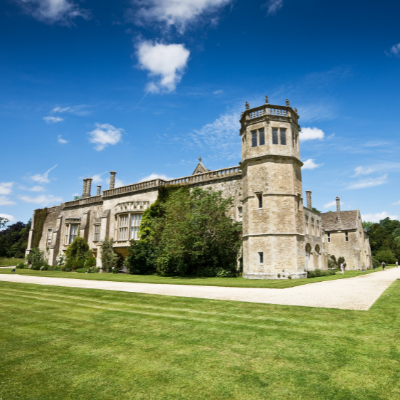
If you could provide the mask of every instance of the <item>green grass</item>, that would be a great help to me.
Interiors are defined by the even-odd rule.
[[[12,258],[1,258],[0,256],[0,267],[3,266],[15,266],[19,263],[24,262],[24,259]]]
[[[367,274],[382,270],[381,266],[374,271],[369,270],[365,272],[359,271],[345,271],[344,276],[339,273],[331,276],[305,279],[259,280],[251,280],[240,277],[234,278],[207,278],[185,277],[164,277],[156,275],[140,275],[101,273],[91,274],[87,274],[57,271],[36,271],[25,269],[18,269],[16,273],[22,275],[27,275],[51,277],[64,278],[93,280],[131,282],[143,283],[166,284],[212,286],[235,287],[273,288],[287,288],[312,283],[330,280],[349,278]],[[0,269],[0,274],[11,273],[11,269]]]
[[[358,311],[270,305],[69,288],[0,282],[0,399],[71,399],[305,399],[400,399],[399,381],[400,363],[400,282],[396,281],[369,311]]]

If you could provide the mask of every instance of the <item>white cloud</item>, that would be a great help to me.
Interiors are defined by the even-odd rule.
[[[48,117],[43,117],[43,120],[45,120],[45,122],[49,124],[50,123],[57,123],[63,121],[63,118],[59,117],[47,116]]]
[[[121,128],[116,128],[109,124],[103,124],[95,123],[96,129],[92,130],[94,131],[87,133],[91,136],[89,140],[90,142],[95,144],[95,150],[99,151],[103,150],[106,146],[111,145],[115,145],[121,141],[123,129]]]
[[[167,180],[165,181],[171,180],[174,178],[168,177],[164,174],[159,174],[153,173],[141,179],[140,182],[148,181],[158,179]]]
[[[58,137],[58,143],[63,144],[69,143],[68,142],[68,141],[62,138],[60,134]]]
[[[387,163],[383,163],[369,166],[359,166],[355,168],[355,174],[352,176],[367,175],[368,175],[374,172],[378,172],[383,171],[381,172],[394,171],[400,171],[400,163],[390,162],[385,162]]]
[[[137,24],[141,25],[146,24],[162,24],[168,27],[175,26],[179,33],[183,33],[188,25],[193,26],[194,23],[205,15],[215,12],[220,8],[230,3],[233,0],[132,0],[132,4],[138,8],[132,11],[131,15]],[[215,16],[211,20],[215,22]]]
[[[35,192],[41,192],[45,190],[44,187],[40,186],[33,186],[32,188],[28,188],[24,186],[19,187],[23,190],[25,190]]]
[[[104,181],[102,177],[100,176],[104,173],[100,174],[96,174],[92,176],[93,181],[91,182],[96,183],[100,183]]]
[[[300,131],[300,140],[302,141],[319,139],[320,140],[324,138],[325,134],[322,130],[315,127],[311,128],[306,128],[308,127],[304,128]]]
[[[15,0],[23,7],[24,11],[37,19],[49,23],[54,23],[58,22],[65,25],[70,25],[72,20],[77,17],[81,17],[85,19],[90,19],[90,12],[81,8],[73,2],[69,0]]]
[[[2,214],[1,212],[0,217],[1,217],[5,218],[9,220],[9,222],[12,222],[16,220],[16,218],[11,215],[7,214]]]
[[[400,200],[394,203],[392,204],[395,205],[400,205]]]
[[[9,199],[8,197],[4,196],[0,196],[0,206],[13,205],[17,204],[17,203]]]
[[[323,208],[334,208],[332,207],[336,208],[336,201],[331,201],[333,202],[330,202],[324,205]],[[340,202],[340,205],[342,206],[345,204],[342,202]]]
[[[60,107],[56,107],[54,108],[53,108],[51,112],[54,113],[58,113],[56,112],[63,113],[69,111],[71,111],[71,107],[66,107],[64,108]]]
[[[302,168],[303,170],[310,169],[315,169],[320,167],[324,164],[316,164],[314,159],[309,159],[305,161],[304,160],[304,164]]]
[[[32,176],[30,176],[30,179],[36,182],[41,183],[48,183],[50,182],[50,178],[49,180],[48,176],[50,172],[51,171],[57,167],[57,165],[55,165],[55,166],[51,168],[43,174],[36,174]]]
[[[263,4],[263,7],[267,7],[267,14],[269,15],[273,15],[283,7],[283,0],[269,0],[267,3]]]
[[[223,92],[223,90],[217,90],[212,93],[216,95],[218,94],[222,94]]]
[[[154,93],[163,90],[169,92],[174,90],[181,79],[183,71],[187,64],[190,53],[182,44],[171,44],[167,45],[159,43],[153,43],[149,41],[145,41],[138,44],[137,49],[137,55],[139,62],[139,67],[147,71],[150,77],[154,77],[158,80],[150,82],[147,86],[147,90]]]
[[[396,215],[392,215],[385,211],[384,211],[380,213],[376,213],[362,214],[362,220],[364,221],[368,221],[378,223],[379,221],[388,217],[391,219],[397,220],[398,218],[398,216]]]
[[[378,186],[387,183],[387,174],[377,178],[371,178],[361,179],[358,181],[349,185],[347,189],[360,189]]]
[[[389,55],[400,56],[400,43],[397,44],[391,47],[391,48],[388,53],[387,51],[386,54]]]
[[[115,187],[119,187],[124,186],[124,182],[121,180],[117,178],[115,180]]]
[[[28,196],[19,196],[20,199],[26,202],[31,203],[46,205],[50,203],[60,203],[62,200],[62,198],[51,195],[41,195],[36,197]]]
[[[13,186],[14,182],[0,182],[0,195],[7,195],[11,193],[12,191]]]

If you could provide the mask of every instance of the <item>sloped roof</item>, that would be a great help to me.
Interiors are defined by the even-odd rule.
[[[193,175],[201,173],[209,172],[210,170],[205,167],[202,162],[201,157],[199,157],[199,162],[194,171],[192,174]]]
[[[340,213],[342,224],[339,223],[338,218],[338,213],[334,212],[322,213],[321,215],[322,221],[322,225],[325,231],[346,230],[357,229],[358,210],[353,210],[349,211],[341,211]]]

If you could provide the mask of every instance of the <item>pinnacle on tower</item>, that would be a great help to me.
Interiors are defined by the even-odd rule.
[[[250,107],[248,102],[246,100],[245,106],[247,111],[248,110],[249,110]]]
[[[268,94],[267,96],[266,94],[265,99],[265,103],[268,104],[269,104]]]

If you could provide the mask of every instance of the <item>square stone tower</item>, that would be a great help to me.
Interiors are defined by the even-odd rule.
[[[299,117],[296,110],[291,108],[288,99],[285,106],[270,105],[266,96],[266,104],[251,110],[247,102],[246,109],[241,118],[242,161],[241,165],[243,186],[243,277],[250,279],[301,278],[306,277],[305,266],[304,235],[304,221],[302,199],[302,185],[299,140],[300,127],[298,123]]]

